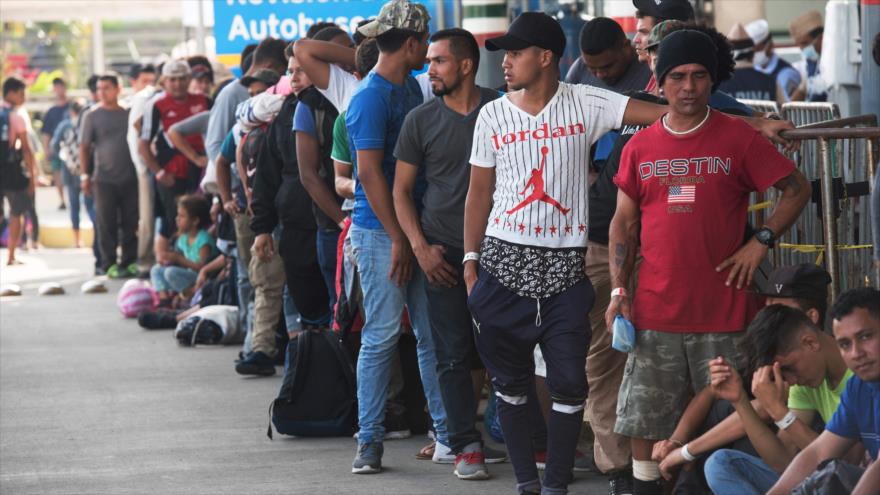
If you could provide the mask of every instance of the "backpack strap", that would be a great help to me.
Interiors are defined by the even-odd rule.
[[[332,330],[326,330],[321,332],[322,336],[328,341],[342,368],[348,389],[356,393],[356,385],[355,372],[350,358],[345,351],[341,341]]]
[[[326,141],[325,131],[324,126],[324,121],[326,117],[326,111],[322,108],[318,108],[314,109],[314,113],[315,127],[318,143],[320,149],[324,149]]]
[[[311,336],[309,331],[302,331],[297,337],[296,362],[290,371],[291,375],[291,395],[288,399],[288,401],[300,394],[304,385],[302,380],[298,379],[297,374],[304,372],[307,368],[307,363],[311,345],[310,340]]]

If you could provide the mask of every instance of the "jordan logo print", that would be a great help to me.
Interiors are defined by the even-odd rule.
[[[549,204],[558,209],[563,215],[567,215],[571,208],[565,208],[557,201],[545,192],[545,184],[543,174],[545,169],[546,157],[549,151],[548,147],[544,146],[540,149],[542,155],[540,165],[538,169],[533,169],[531,175],[524,188],[519,194],[524,195],[531,185],[532,189],[532,193],[513,208],[505,213],[512,214],[530,204],[536,201],[541,201]]]

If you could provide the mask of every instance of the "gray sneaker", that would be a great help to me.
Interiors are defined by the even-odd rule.
[[[352,473],[357,474],[372,474],[381,472],[381,459],[384,451],[383,444],[379,442],[366,443],[358,444],[357,454],[352,465]]]
[[[486,468],[484,455],[478,443],[472,448],[466,447],[464,452],[455,457],[455,468],[454,473],[460,480],[484,480],[489,478],[488,468]]]
[[[508,458],[507,453],[502,450],[495,449],[486,445],[484,445],[482,450],[484,455],[486,465],[487,464],[491,464],[502,463],[507,462]]]

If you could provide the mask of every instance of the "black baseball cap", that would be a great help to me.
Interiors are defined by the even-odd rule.
[[[826,300],[828,292],[827,286],[831,281],[831,277],[825,269],[814,264],[807,263],[776,268],[769,276],[766,288],[759,293],[767,297],[786,298],[797,298],[815,300]]]
[[[562,57],[565,49],[566,39],[561,27],[556,19],[542,12],[523,12],[510,25],[506,34],[495,38],[487,39],[485,44],[488,51],[506,50],[521,50],[533,46],[552,51],[557,56]]]
[[[689,0],[633,0],[633,4],[642,14],[664,20],[671,20],[688,21],[694,19],[694,10]]]
[[[265,69],[258,69],[251,74],[241,78],[240,83],[245,87],[249,86],[254,82],[259,81],[264,83],[269,87],[271,87],[278,83],[280,79],[280,75],[273,70],[264,68]]]

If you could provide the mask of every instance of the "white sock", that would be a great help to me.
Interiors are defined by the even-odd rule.
[[[643,481],[655,481],[660,479],[659,463],[652,461],[642,461],[633,459],[633,474],[634,478]]]

